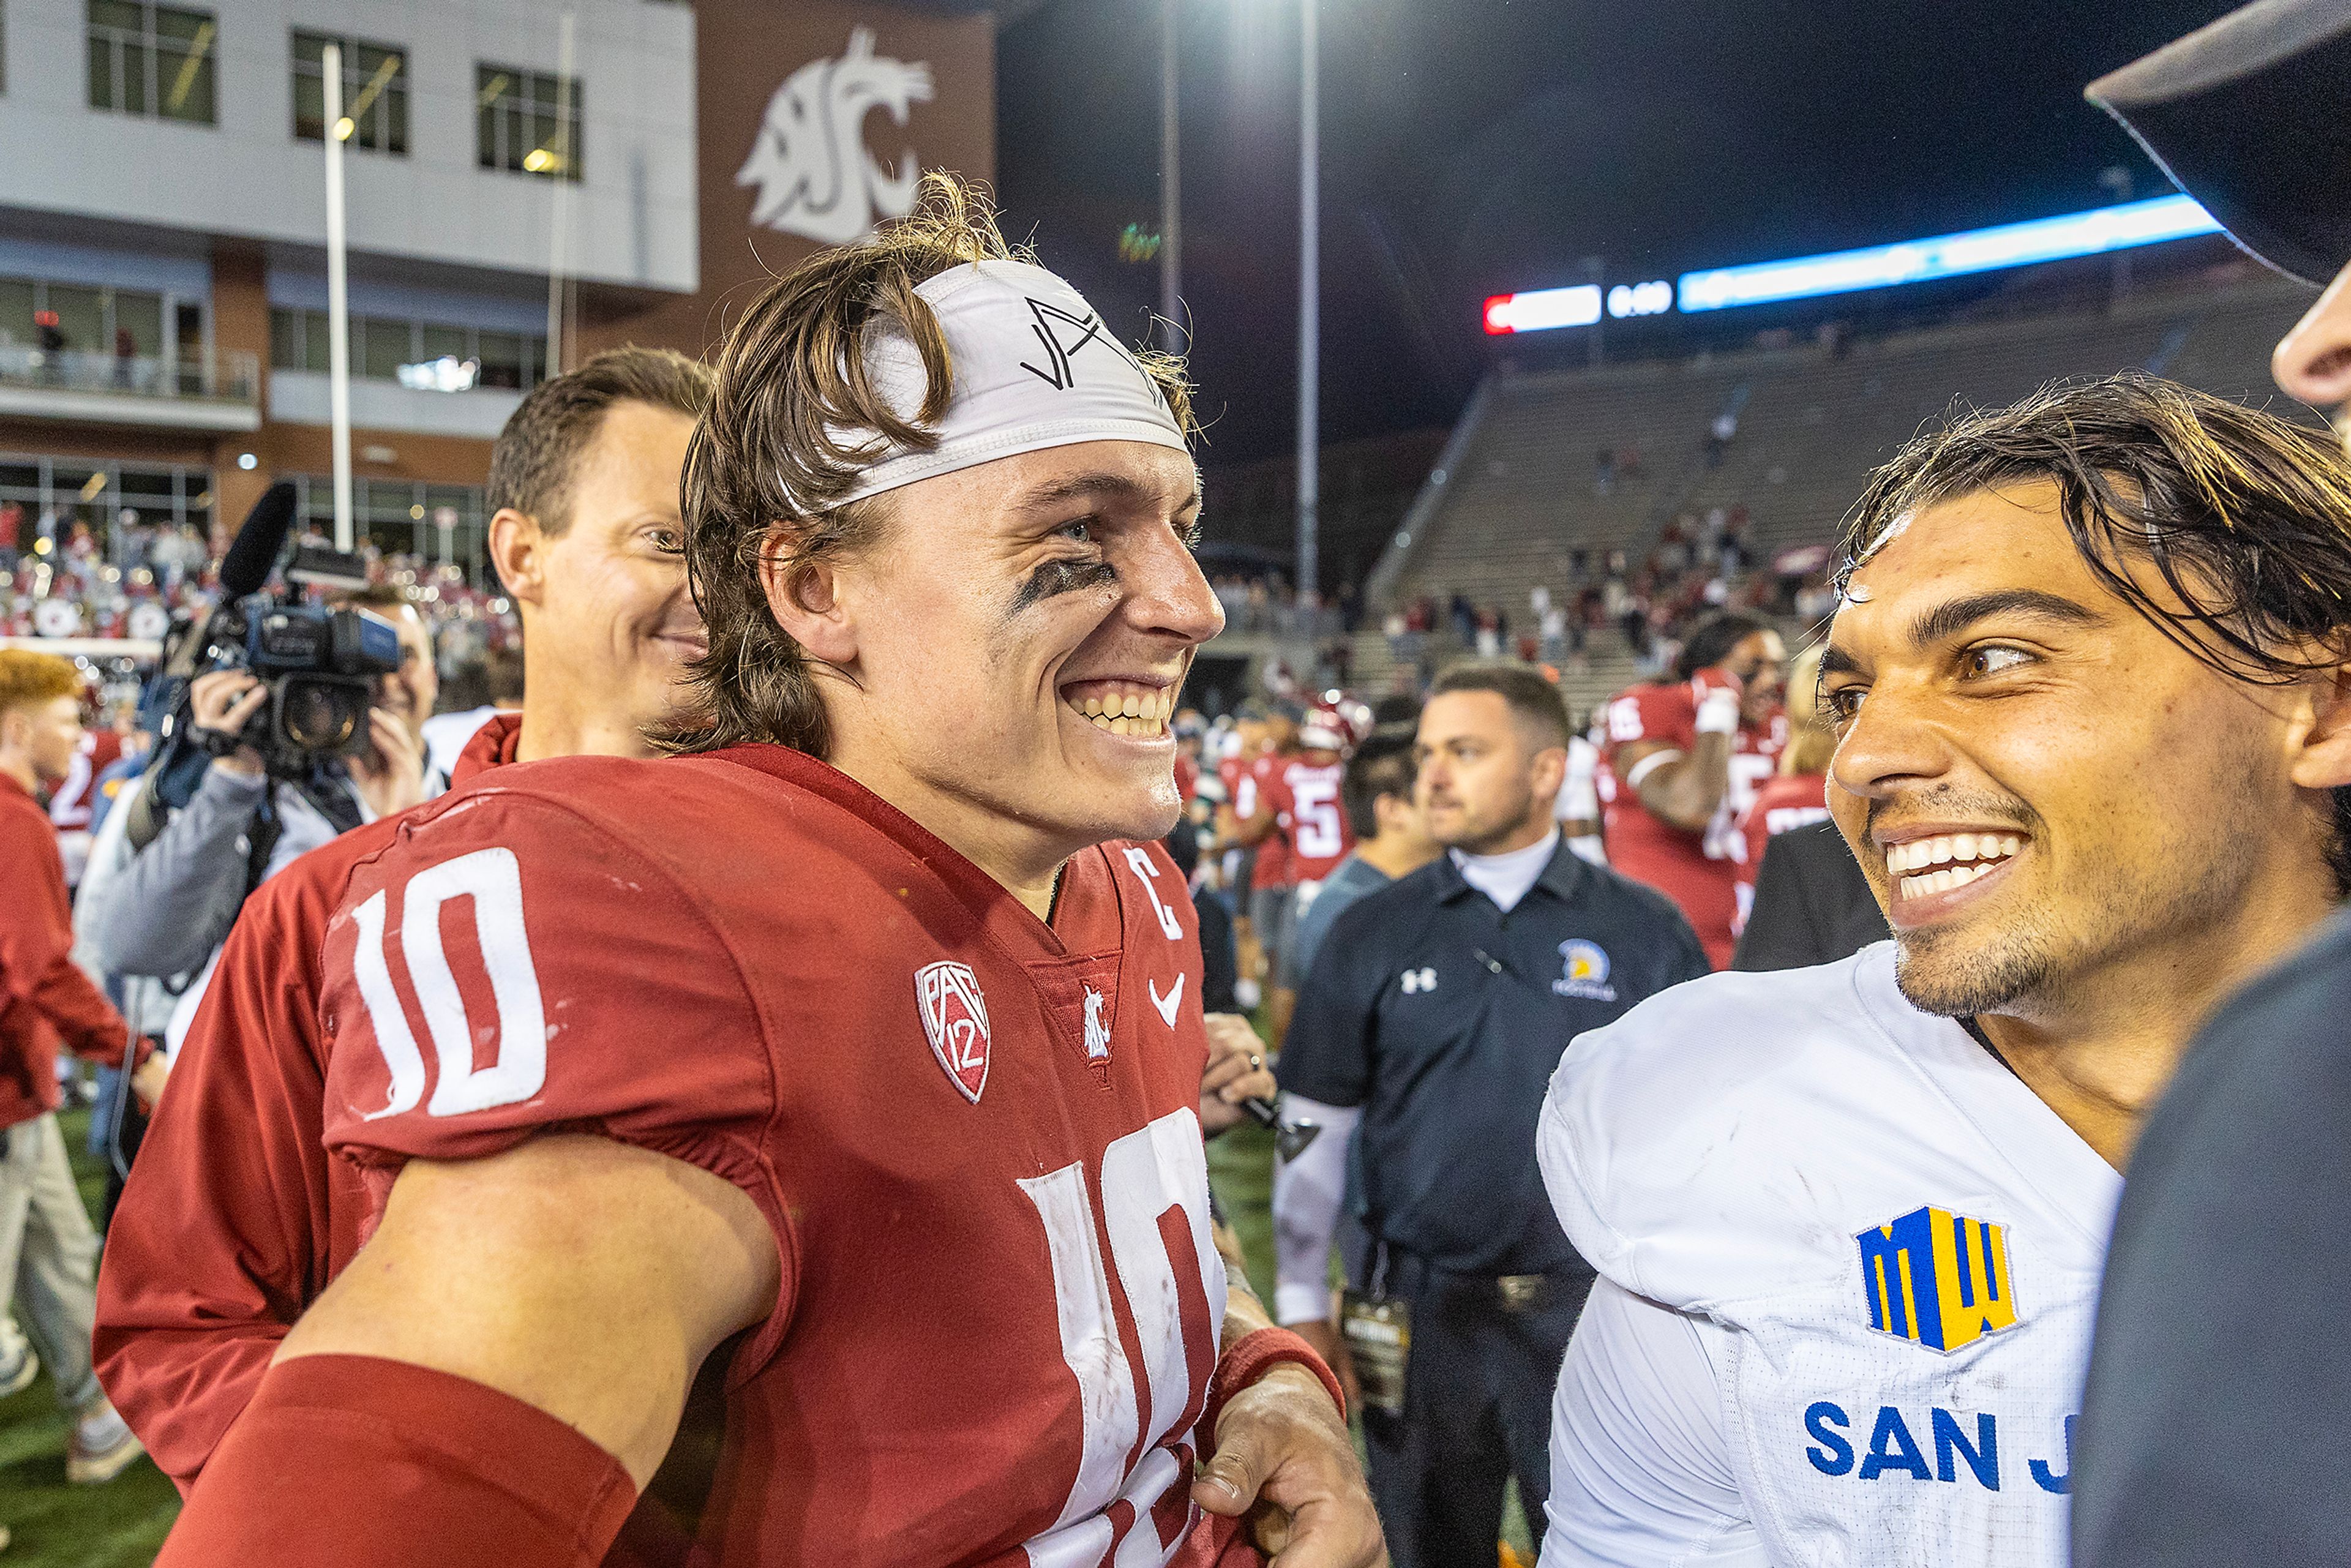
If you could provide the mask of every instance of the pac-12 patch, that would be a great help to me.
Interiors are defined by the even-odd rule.
[[[1929,1205],[1858,1234],[1863,1291],[1872,1330],[1947,1354],[2018,1323],[2004,1227]]]
[[[978,1102],[987,1078],[990,1039],[985,999],[972,968],[960,963],[938,962],[923,967],[914,976],[920,1014],[931,1049],[952,1082],[973,1104]]]

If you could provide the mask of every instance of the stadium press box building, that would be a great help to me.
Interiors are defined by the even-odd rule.
[[[969,0],[877,5],[742,0],[5,0],[0,13],[0,504],[21,507],[24,549],[45,517],[60,535],[78,518],[103,537],[125,520],[192,522],[225,534],[274,478],[296,479],[312,519],[331,518],[323,47],[341,48],[355,515],[357,530],[382,549],[480,568],[489,443],[530,386],[598,349],[632,340],[705,354],[768,276],[906,208],[915,170],[940,167],[987,180],[994,168],[994,32],[1006,5]],[[563,277],[557,350],[549,350],[550,273]]]

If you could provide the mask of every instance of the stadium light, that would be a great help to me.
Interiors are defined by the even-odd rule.
[[[1924,239],[1804,257],[1683,274],[1678,284],[1678,308],[1690,312],[1827,296],[2107,253],[2220,231],[2220,226],[2190,196],[2174,195]]]

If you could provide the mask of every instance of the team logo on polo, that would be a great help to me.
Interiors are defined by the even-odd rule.
[[[2003,1227],[1929,1205],[1858,1234],[1863,1291],[1872,1330],[1948,1354],[2015,1324],[2018,1321]]]
[[[951,1082],[973,1104],[978,1103],[987,1072],[990,1037],[984,997],[972,968],[960,963],[940,962],[925,966],[914,976],[920,1013],[931,1049]]]
[[[1559,949],[1562,963],[1562,975],[1552,982],[1552,989],[1559,996],[1612,1002],[1617,999],[1617,991],[1608,982],[1611,965],[1607,953],[1594,943],[1579,938],[1561,943]]]

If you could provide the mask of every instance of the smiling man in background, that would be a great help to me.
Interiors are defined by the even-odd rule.
[[[402,818],[371,823],[298,859],[248,899],[224,947],[214,983],[196,1014],[111,1228],[100,1273],[96,1343],[102,1379],[160,1465],[183,1486],[192,1485],[226,1429],[246,1406],[288,1328],[356,1252],[369,1201],[356,1167],[328,1154],[321,1140],[330,1036],[319,1027],[319,953],[335,899],[352,865],[392,842]],[[583,754],[651,756],[644,730],[672,715],[689,657],[702,648],[700,622],[686,588],[678,493],[686,444],[712,386],[707,369],[667,350],[614,350],[536,388],[508,420],[491,454],[489,557],[523,619],[525,707],[483,725],[458,760],[457,785],[516,760]]]
[[[1401,1357],[1374,1349],[1355,1360],[1373,1483],[1398,1568],[1438,1568],[1494,1559],[1506,1484],[1514,1475],[1538,1540],[1547,1477],[1548,1389],[1593,1277],[1554,1220],[1533,1176],[1534,1134],[1545,1082],[1572,1038],[1618,1018],[1642,999],[1708,969],[1695,933],[1665,895],[1575,855],[1554,817],[1571,731],[1557,687],[1529,664],[1458,665],[1437,679],[1417,721],[1415,821],[1389,820],[1407,835],[1416,826],[1443,853],[1350,904],[1322,938],[1278,1071],[1291,1113],[1322,1124],[1323,1136],[1277,1167],[1272,1201],[1277,1239],[1277,1315],[1336,1358],[1377,1329],[1401,1334]],[[1328,1282],[1332,1243],[1350,1188],[1364,1240],[1346,1311],[1333,1322]]]
[[[1847,535],[1845,587],[1823,664],[1822,697],[1838,729],[1829,804],[1895,928],[1895,940],[1822,968],[1715,977],[1677,989],[1569,1051],[1545,1108],[1541,1167],[1567,1232],[1602,1274],[1558,1387],[1549,1564],[1853,1561],[2052,1568],[2065,1563],[2071,1443],[2108,1222],[2134,1135],[2201,1018],[2235,986],[2298,944],[2343,896],[2351,861],[2331,793],[2351,781],[2351,680],[2344,649],[2351,464],[2306,429],[2136,374],[2059,389],[1920,438],[1874,477]]]

